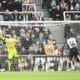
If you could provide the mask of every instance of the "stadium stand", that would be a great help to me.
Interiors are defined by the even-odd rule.
[[[31,12],[24,11],[26,12],[19,12],[16,10],[13,12],[9,12],[11,11],[7,10],[4,12],[0,12],[0,18],[1,16],[0,21],[44,21],[43,11],[42,13],[42,11],[35,12],[29,11]]]
[[[14,37],[12,38],[20,39],[20,43],[17,45],[15,45],[16,48],[19,54],[20,55],[24,55],[22,56],[27,55],[31,55],[29,54],[36,55],[57,55],[57,56],[62,54],[58,54],[60,53],[55,51],[60,51],[58,48],[57,42],[56,42],[48,28],[44,27],[37,27],[39,26],[30,27],[26,26],[28,27],[20,27],[16,26],[18,27],[11,26],[13,27],[7,26],[2,26],[1,29],[2,32],[4,37],[7,38],[8,38],[9,35],[11,35]],[[6,47],[6,42],[1,39],[0,42],[1,42],[1,46],[2,52],[1,50],[1,55],[6,55],[7,54]],[[6,58],[2,58],[3,60],[2,64],[6,62],[5,61],[8,59]],[[39,59],[38,62],[40,61]],[[43,58],[42,59],[43,61]]]
[[[50,17],[52,17],[53,18],[53,20],[63,20],[63,13],[64,11],[80,11],[80,1],[79,0],[42,0],[42,8],[47,8],[48,11],[50,15]],[[75,15],[78,15],[78,16],[75,16],[75,17],[79,17],[80,15],[79,13],[76,13]],[[75,18],[76,20],[77,18]],[[68,14],[69,15],[70,13]],[[74,15],[74,14],[71,14]],[[73,17],[74,18],[74,17]],[[80,19],[80,18],[79,18]]]
[[[0,0],[0,5],[1,3],[0,9],[3,11],[7,10],[7,9],[11,11],[14,11],[15,9],[19,11],[23,10],[22,9],[22,1],[20,0]]]
[[[17,50],[19,54],[20,58],[20,62],[19,66],[15,58],[13,59],[12,68],[13,71],[24,70],[32,70],[34,71],[41,70],[39,71],[44,70],[46,71],[50,69],[57,71],[55,70],[68,70],[69,66],[68,65],[69,58],[68,57],[68,53],[67,55],[64,51],[66,39],[67,39],[69,34],[71,33],[75,35],[75,36],[79,36],[75,34],[73,28],[72,28],[74,25],[70,23],[70,25],[68,24],[65,25],[65,23],[59,22],[59,24],[55,22],[55,23],[53,22],[45,24],[45,19],[42,11],[38,12],[37,11],[36,6],[37,5],[32,3],[32,0],[23,0],[25,1],[19,0],[1,0],[0,3],[0,10],[1,8],[0,17],[0,21],[3,21],[5,24],[1,25],[2,23],[0,25],[0,35],[4,37],[4,38],[8,38],[10,34],[12,37],[19,40],[20,42],[19,44],[15,45],[15,47]],[[54,20],[63,20],[64,17],[63,12],[66,11],[71,10],[69,11],[75,10],[79,11],[80,10],[79,7],[79,0],[70,0],[72,1],[66,0],[42,0],[42,6],[43,8],[47,7],[48,10],[50,15],[53,19]],[[4,70],[8,70],[8,63],[6,46],[6,42],[0,38],[0,51],[1,57],[0,67],[6,69]],[[21,21],[25,22],[34,21],[31,23],[20,24]],[[16,22],[15,24],[10,24],[9,21],[12,22]],[[75,19],[79,19],[79,16],[76,17]],[[40,23],[38,23],[38,21],[43,21]],[[19,24],[17,24],[17,20],[18,22],[19,20]],[[70,70],[76,70],[74,69],[70,68],[72,69]],[[65,33],[65,35],[64,35],[64,31]],[[66,37],[64,39],[64,36]],[[7,26],[6,23],[8,24]],[[8,23],[6,22],[8,21]],[[66,29],[65,27],[66,25]],[[64,30],[65,28],[65,31]],[[3,56],[5,57],[2,57]]]
[[[63,48],[64,50],[64,45],[59,46],[59,45],[55,40],[55,39],[52,35],[51,30],[50,32],[49,28],[54,25],[49,24],[51,25],[47,24],[49,23],[43,25],[49,26],[47,27],[42,26],[39,22],[37,26],[35,26],[35,23],[33,26],[31,25],[32,23],[27,24],[29,25],[18,26],[18,25],[17,23],[15,27],[13,23],[11,27],[9,23],[7,27],[7,24],[5,27],[4,24],[1,26],[1,31],[3,32],[3,36],[7,38],[10,34],[15,38],[18,39],[16,38],[20,39],[20,43],[19,44],[15,46],[18,51],[20,56],[21,56],[22,63],[21,65],[23,65],[24,64],[24,66],[23,66],[25,71],[26,70],[31,70],[36,71],[41,70],[39,71],[45,70],[46,70],[46,71],[50,69],[51,70],[68,70],[68,58],[69,57],[65,56],[64,52]],[[2,52],[1,52],[4,57],[4,59],[2,56],[1,61],[2,59],[1,63],[1,67],[6,69],[7,71],[6,67],[7,69],[7,60],[5,46],[5,41],[0,40],[1,42],[0,41],[1,45],[1,48]],[[15,58],[13,62],[12,66],[13,64],[12,70],[15,71],[13,70],[18,70],[17,67],[17,63],[15,63],[15,59],[16,60]],[[33,59],[31,61],[33,62],[30,62],[30,60],[27,60],[31,58],[31,55],[29,54],[33,54]],[[70,24],[71,28],[73,27],[74,29],[73,25],[76,25],[77,27],[80,25],[76,24],[78,25],[74,24]],[[69,30],[68,30],[65,32],[70,31],[73,33],[73,30],[71,29]],[[58,35],[60,34],[56,34],[56,36]],[[59,25],[62,23],[57,24]],[[69,25],[68,23],[67,27]],[[78,33],[77,37],[79,35]],[[52,23],[54,24],[53,21]],[[34,23],[36,22],[32,22]],[[53,26],[55,27],[55,25]],[[67,53],[66,55],[68,55]],[[20,68],[22,67],[20,66]],[[64,28],[65,30],[65,27]],[[60,66],[61,65],[63,66]]]
[[[39,52],[41,52],[38,50],[42,50],[42,48],[46,42],[46,41],[51,40],[49,41],[53,41],[52,44],[52,45],[56,46],[57,49],[56,43],[57,44],[53,38],[52,34],[51,33],[48,28],[42,27],[35,27],[37,26],[33,27],[21,27],[23,28],[16,26],[18,27],[14,27],[2,26],[1,29],[4,37],[8,37],[9,33],[10,34],[15,38],[17,38],[17,36],[20,40],[21,41],[19,45],[22,45],[18,47],[20,48],[17,47],[20,54],[22,49],[22,52],[24,50],[28,51],[26,50],[29,49],[30,46],[34,48],[33,49],[34,54],[40,54]],[[25,55],[29,54],[27,52],[26,51]],[[44,54],[46,53],[42,52],[41,54]],[[4,43],[3,44],[1,40],[2,46]]]

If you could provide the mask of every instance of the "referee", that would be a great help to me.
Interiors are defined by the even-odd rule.
[[[74,37],[72,33],[67,40],[67,44],[69,48],[70,53],[69,51],[70,54],[69,55],[70,61],[72,61],[73,56],[75,58],[77,62],[79,62],[78,53],[77,45],[77,41],[75,37]]]

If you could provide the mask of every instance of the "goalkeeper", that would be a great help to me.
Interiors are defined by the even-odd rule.
[[[12,35],[10,35],[9,33],[8,38],[4,38],[0,33],[0,38],[6,42],[6,47],[8,54],[8,70],[11,71],[11,66],[13,58],[13,57],[17,58],[18,62],[19,65],[20,60],[18,52],[16,49],[15,45],[18,43],[19,43],[20,40],[13,38]]]

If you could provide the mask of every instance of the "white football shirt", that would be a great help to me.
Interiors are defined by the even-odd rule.
[[[70,48],[77,47],[77,43],[76,38],[72,37],[72,38],[67,39],[67,43],[69,47]]]

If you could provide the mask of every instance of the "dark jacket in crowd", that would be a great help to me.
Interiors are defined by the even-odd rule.
[[[27,39],[22,37],[21,40],[21,46],[22,46],[27,49],[29,48],[29,47],[32,43],[30,39]]]
[[[12,13],[12,21],[18,20],[19,21],[23,20],[23,16],[22,15],[18,13],[19,14]]]

